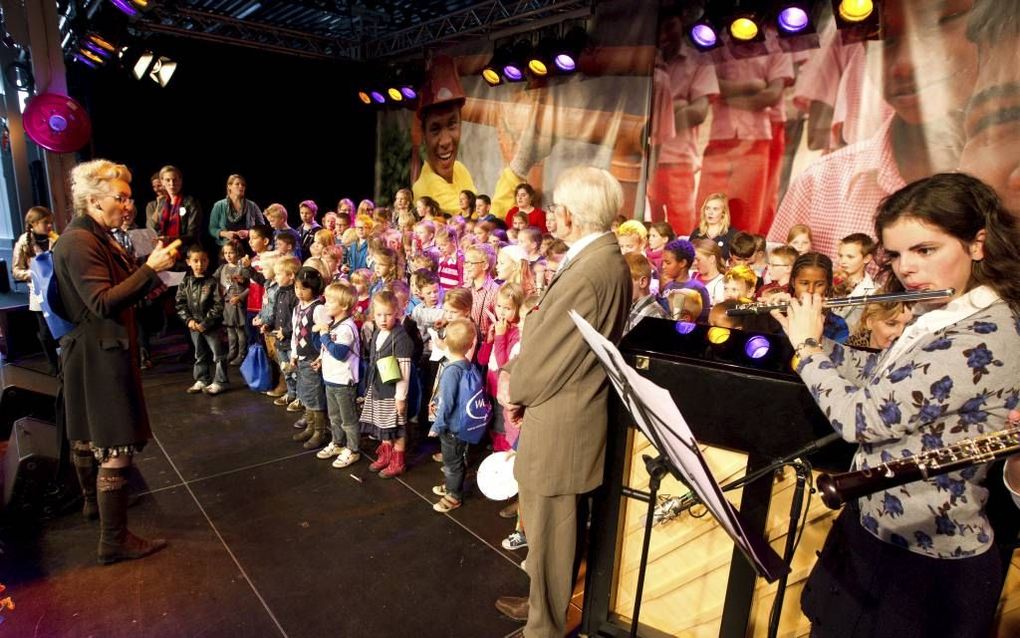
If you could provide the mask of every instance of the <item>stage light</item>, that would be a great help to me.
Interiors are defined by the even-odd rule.
[[[372,101],[371,97],[364,91],[359,91],[357,95],[360,101],[366,105],[371,105]]]
[[[874,4],[872,0],[841,0],[839,4],[838,11],[840,17],[848,22],[857,23],[865,20],[872,15],[874,8]]]
[[[531,58],[533,48],[530,42],[524,40],[520,40],[514,45],[510,51],[509,57],[503,64],[503,78],[511,82],[519,82],[524,80],[524,72],[527,67],[527,63]]]
[[[551,59],[556,70],[563,73],[571,73],[577,70],[581,55],[588,41],[588,33],[584,26],[577,24],[569,29],[561,39],[554,41],[551,52],[547,59]]]
[[[378,91],[373,90],[370,93],[372,100],[378,104],[382,104],[385,103],[386,99],[383,94]]]
[[[113,5],[123,13],[131,17],[134,17],[138,15],[138,11],[134,5],[130,0],[110,0]]]
[[[132,72],[136,79],[141,80],[147,73],[154,60],[154,54],[150,51],[145,51],[138,59],[133,67]]]
[[[171,59],[165,56],[160,56],[155,62],[148,76],[161,87],[166,87],[175,72],[177,67],[177,63]]]
[[[540,77],[548,75],[548,68],[544,61],[535,56],[533,56],[528,62],[528,68],[533,74]]]
[[[104,62],[109,55],[109,53],[100,47],[89,41],[85,41],[83,44],[84,48],[90,52],[100,57]]]
[[[411,100],[417,99],[418,95],[416,90],[410,85],[400,86],[400,91],[404,98]]]
[[[741,16],[733,19],[729,24],[729,34],[736,40],[743,42],[750,42],[759,36],[761,31],[758,27],[758,22],[747,16]]]
[[[750,358],[756,360],[763,358],[767,355],[771,347],[768,339],[761,335],[755,335],[748,339],[744,346],[745,354]]]
[[[104,57],[108,57],[116,51],[116,47],[112,44],[97,34],[89,34],[86,42],[92,45],[90,48],[97,52]]]
[[[80,53],[73,53],[73,59],[78,62],[93,69],[98,69],[98,65],[93,62]]]
[[[498,71],[492,68],[487,67],[482,72],[483,79],[491,86],[497,86],[502,83],[502,79]]]
[[[390,99],[395,102],[400,102],[404,99],[403,95],[399,89],[395,87],[391,87],[387,89],[387,94]]]
[[[683,321],[678,321],[675,325],[676,332],[682,335],[687,335],[694,331],[697,326],[697,324],[693,322]]]
[[[802,6],[796,5],[790,5],[780,10],[777,19],[777,23],[780,33],[790,35],[799,33],[805,31],[810,25],[810,19],[806,10]]]
[[[712,24],[706,20],[701,20],[693,25],[688,32],[689,38],[694,47],[701,51],[707,51],[720,46],[719,37],[718,33]]]
[[[706,336],[709,342],[715,345],[720,345],[726,342],[730,337],[731,333],[729,329],[722,327],[716,326],[709,328]]]
[[[503,77],[512,82],[518,82],[523,80],[524,75],[520,65],[513,62],[509,62],[503,66]]]

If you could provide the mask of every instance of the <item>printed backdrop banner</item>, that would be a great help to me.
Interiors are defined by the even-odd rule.
[[[658,2],[623,0],[599,3],[595,14],[586,22],[590,41],[576,73],[490,87],[480,75],[492,54],[492,47],[454,48],[434,57],[420,99],[419,113],[392,111],[380,115],[380,170],[379,199],[386,201],[400,187],[412,182],[415,199],[430,195],[444,212],[459,213],[461,189],[491,196],[495,215],[502,217],[515,205],[515,187],[525,181],[537,191],[536,207],[548,204],[557,175],[564,169],[581,163],[609,169],[623,184],[626,197],[623,215],[640,217],[644,210],[644,140],[647,134]]]
[[[1020,211],[1020,56],[1020,0],[950,0],[943,2],[888,0],[877,4],[880,39],[854,41],[849,30],[837,28],[828,1],[816,5],[824,11],[811,38],[782,39],[770,28],[763,43],[738,49],[730,43],[708,53],[697,52],[685,38],[692,2],[663,8],[659,23],[659,50],[655,70],[655,93],[672,101],[672,122],[654,121],[663,136],[653,136],[649,162],[649,219],[669,221],[679,235],[689,234],[698,224],[702,205],[709,196],[720,193],[727,197],[732,226],[785,244],[794,225],[807,225],[813,233],[813,249],[835,257],[840,239],[852,233],[874,234],[874,213],[881,199],[912,181],[941,171],[966,171],[988,182],[1014,211]]]

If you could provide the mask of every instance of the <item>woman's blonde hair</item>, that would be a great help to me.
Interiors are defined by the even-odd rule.
[[[702,204],[699,219],[699,230],[702,235],[708,237],[708,224],[705,219],[704,209],[710,201],[717,200],[723,202],[723,210],[721,222],[722,228],[721,234],[725,234],[729,230],[731,223],[731,218],[727,195],[721,192],[717,192],[708,195]]]
[[[116,180],[130,182],[132,178],[131,172],[125,165],[116,163],[103,159],[97,159],[77,165],[72,170],[70,176],[73,207],[77,215],[85,215],[88,210],[88,198],[108,195],[110,191],[108,182]]]

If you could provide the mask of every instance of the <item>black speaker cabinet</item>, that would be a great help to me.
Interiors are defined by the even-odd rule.
[[[58,461],[58,452],[55,424],[26,416],[14,423],[3,462],[3,501],[5,519],[17,518],[20,514],[30,515],[43,507],[45,490],[52,484]]]
[[[56,378],[36,371],[14,365],[0,365],[0,440],[6,439],[11,435],[14,422],[26,416],[31,416],[43,421],[55,422],[56,397],[58,389],[58,383]]]

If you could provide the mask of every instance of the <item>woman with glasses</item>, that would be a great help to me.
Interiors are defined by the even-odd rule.
[[[136,267],[134,261],[108,232],[120,225],[131,200],[130,173],[125,166],[105,160],[96,160],[76,166],[70,174],[75,216],[53,249],[55,271],[63,315],[75,324],[75,328],[61,339],[61,358],[67,434],[72,446],[73,461],[85,498],[84,514],[88,518],[100,517],[101,531],[97,558],[101,564],[140,558],[164,548],[166,541],[141,539],[127,530],[127,474],[134,454],[142,449],[151,434],[142,391],[135,317],[135,304],[160,282],[156,274],[173,266],[176,251],[158,244],[142,266]]]

